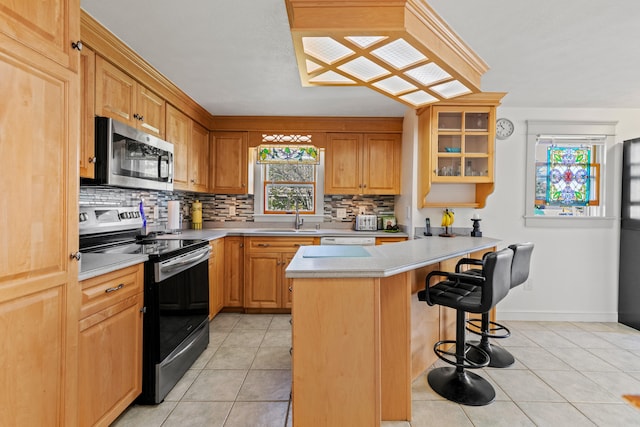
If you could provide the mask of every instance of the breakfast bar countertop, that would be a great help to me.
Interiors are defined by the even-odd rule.
[[[286,278],[325,278],[388,277],[458,256],[462,256],[468,253],[496,247],[501,240],[485,237],[478,237],[458,236],[451,238],[437,237],[411,240],[390,244],[374,246],[363,246],[364,251],[348,254],[344,254],[344,247],[332,246],[304,246],[300,248],[286,270]],[[322,253],[318,253],[318,248],[323,248]],[[335,256],[332,256],[331,250],[335,251]]]

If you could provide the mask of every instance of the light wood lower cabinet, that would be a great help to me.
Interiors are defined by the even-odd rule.
[[[209,260],[209,318],[212,319],[215,315],[221,311],[224,306],[224,276],[225,248],[224,239],[218,239],[210,242],[211,252]]]
[[[264,238],[255,237],[246,239],[245,269],[244,308],[275,309],[291,308],[291,296],[289,290],[291,281],[285,277],[285,270],[292,258],[301,246],[319,244],[318,239],[313,237],[302,237],[298,238],[282,237]]]
[[[385,244],[400,242],[408,240],[408,239],[409,238],[405,237],[393,236],[395,237],[376,237],[376,245],[380,245]]]
[[[82,294],[81,318],[79,323],[78,392],[78,420],[80,426],[107,426],[117,418],[141,392],[142,372],[142,352],[143,264],[138,264],[81,282]]]
[[[225,237],[224,242],[225,247],[224,278],[224,307],[243,307],[244,301],[244,237],[238,236],[232,236],[230,237]]]

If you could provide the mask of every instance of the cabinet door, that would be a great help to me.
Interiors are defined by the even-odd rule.
[[[433,169],[433,182],[465,182],[484,183],[493,181],[493,159],[495,108],[491,107],[443,107],[433,107],[432,147]]]
[[[209,261],[209,281],[210,301],[209,318],[212,319],[224,306],[224,239],[218,239],[210,243],[212,250]]]
[[[11,38],[29,46],[40,54],[71,70],[77,71],[79,53],[72,48],[72,42],[80,41],[80,0],[54,0],[34,2],[30,1],[0,0],[0,31]]]
[[[271,253],[248,254],[247,258],[245,280],[245,308],[279,308],[281,299],[280,281],[281,273],[281,254],[276,252]]]
[[[189,169],[190,181],[190,190],[198,192],[207,192],[209,180],[209,135],[207,129],[195,122],[192,122],[192,133],[189,158],[190,157]]]
[[[165,100],[155,93],[142,85],[136,83],[136,101],[134,106],[137,117],[137,122],[135,126],[144,131],[160,138],[164,138],[165,132]]]
[[[292,308],[293,287],[293,279],[287,278],[285,270],[295,255],[295,253],[283,253],[283,259],[281,272],[282,276],[282,284],[281,288],[282,298],[282,308]]]
[[[135,96],[136,84],[135,80],[97,54],[96,59],[96,85],[95,90],[96,102],[95,111],[98,116],[110,117],[133,127],[137,127],[137,121],[134,117],[135,109]]]
[[[143,294],[139,293],[80,321],[80,330],[78,368],[79,394],[78,407],[79,415],[79,426],[101,425],[108,425],[119,416],[141,392],[142,370],[142,318]]]
[[[212,132],[211,137],[212,142],[211,147],[210,166],[211,176],[210,180],[211,184],[211,192],[218,194],[247,194],[248,166],[247,162],[248,150],[248,137],[246,132]]]
[[[80,153],[79,164],[81,177],[94,179],[95,175],[95,74],[95,54],[91,49],[84,47],[81,53],[80,72],[81,98],[81,112]]]
[[[166,140],[174,145],[174,190],[189,190],[189,147],[191,135],[192,120],[185,114],[171,105],[168,105],[166,111]]]
[[[395,134],[366,134],[364,138],[363,161],[363,179],[364,193],[369,194],[387,195],[400,194],[401,135]]]
[[[327,145],[325,167],[325,194],[362,194],[363,188],[361,167],[362,163],[361,157],[362,149],[362,142],[363,138],[361,134],[339,133],[331,133],[327,135]]]
[[[224,306],[229,307],[242,307],[244,302],[243,296],[244,280],[244,237],[227,237],[224,239],[225,251],[224,274]]]
[[[24,44],[0,35],[0,90],[3,108],[0,117],[1,146],[0,167],[2,178],[0,186],[4,199],[0,221],[0,333],[4,343],[0,375],[0,426],[77,425],[77,390],[74,372],[77,366],[78,316],[79,310],[78,263],[69,256],[78,250],[78,156],[80,121],[80,95],[78,74],[38,54]],[[23,41],[31,43],[53,31],[56,39],[68,39],[67,13],[79,14],[79,9],[68,10],[69,3],[77,7],[77,2],[39,2],[37,12],[33,2],[2,1],[0,9],[0,31],[18,31],[10,28],[18,19],[25,25],[34,22],[33,30],[51,23],[57,27]],[[57,40],[47,40],[46,46],[59,45]],[[59,26],[58,22],[64,22],[65,34]]]

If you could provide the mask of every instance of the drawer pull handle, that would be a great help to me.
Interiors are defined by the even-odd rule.
[[[257,246],[260,247],[268,247],[271,245],[267,243],[258,243]]]
[[[121,289],[124,287],[124,284],[120,284],[116,287],[111,287],[106,289],[105,292],[105,293],[109,293],[120,290]]]

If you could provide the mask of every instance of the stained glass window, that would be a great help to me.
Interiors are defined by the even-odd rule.
[[[593,145],[572,143],[568,144],[559,144],[552,140],[542,140],[538,141],[536,150],[535,181],[535,215],[586,215],[586,207],[599,206],[600,178],[600,165],[596,162],[602,149],[601,145]]]
[[[258,157],[257,162],[263,164],[290,163],[318,164],[318,149],[313,146],[289,145],[260,145],[258,148]]]
[[[590,156],[591,152],[590,148],[584,147],[562,147],[554,145],[550,145],[547,149],[546,192],[546,202],[548,205],[567,206],[584,206],[588,204],[590,199],[590,177],[591,167]]]

